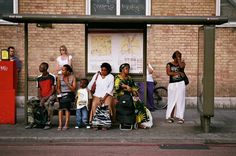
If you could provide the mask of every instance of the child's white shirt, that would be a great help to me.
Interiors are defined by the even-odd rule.
[[[84,107],[85,106],[86,106],[88,110],[88,107],[89,99],[91,99],[91,95],[89,94],[89,90],[86,88],[80,88],[82,89],[78,89],[77,94],[77,102],[76,100],[77,109],[80,109]]]

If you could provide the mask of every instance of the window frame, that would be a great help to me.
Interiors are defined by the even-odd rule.
[[[18,4],[19,0],[13,0],[13,14],[18,14],[18,7],[19,5]],[[0,19],[0,25],[15,25],[18,23],[9,22],[2,19]]]
[[[220,16],[221,14],[221,9],[220,11],[221,5],[221,0],[216,0],[216,16]],[[220,25],[215,26],[217,27],[236,27],[236,21],[234,22],[230,22]]]
[[[146,11],[145,16],[150,16],[151,14],[151,0],[146,0]],[[86,15],[91,15],[91,8],[90,10],[91,6],[91,0],[86,0]],[[116,5],[117,3],[116,8],[116,16],[123,16],[121,15],[120,14],[120,0],[116,0]]]

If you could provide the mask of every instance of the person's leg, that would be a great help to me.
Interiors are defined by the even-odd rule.
[[[150,110],[151,111],[155,109],[154,106],[154,100],[153,96],[154,86],[154,82],[147,82],[147,105]]]
[[[62,122],[63,114],[63,110],[59,110],[58,113],[58,119],[59,123],[58,130],[62,128]]]
[[[111,115],[112,119],[112,122],[116,122],[116,109],[117,99],[113,98],[111,106],[112,112],[112,117]]]
[[[91,109],[89,122],[92,122],[93,117],[96,111],[97,106],[100,104],[100,99],[99,98],[94,96],[93,99]]]
[[[172,118],[172,117],[171,115],[175,106],[176,100],[177,102],[177,97],[176,95],[178,91],[177,90],[176,83],[170,83],[168,86],[168,103],[166,113],[166,119]]]
[[[66,110],[65,114],[66,112],[66,119],[64,127],[64,129],[68,129],[69,128],[70,114],[70,110]]]
[[[48,118],[47,125],[49,125],[49,127],[52,123],[53,115],[53,107],[50,103],[50,98],[51,100],[50,96],[45,102],[44,104],[46,109],[47,109],[48,114]]]
[[[181,120],[184,120],[185,102],[185,93],[186,87],[184,81],[182,81],[178,83],[178,90],[177,94],[178,94],[177,102],[176,107],[177,105],[176,112],[176,117]]]
[[[81,112],[82,116],[82,124],[80,125],[85,126],[88,124],[88,114],[87,107],[83,107],[82,109],[81,107],[82,114]]]
[[[106,98],[104,103],[106,104],[104,105],[108,105],[110,115],[113,116],[112,107],[113,101],[113,97],[109,95],[110,96],[106,96],[108,97]]]
[[[138,93],[139,91],[139,97],[142,102],[144,102],[144,82],[140,82],[138,83],[139,89]]]
[[[77,109],[76,112],[76,121],[77,127],[80,127],[81,125],[81,119],[82,121],[81,116],[81,109]]]

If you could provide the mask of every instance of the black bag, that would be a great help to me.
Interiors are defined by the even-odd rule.
[[[61,93],[66,95],[63,95],[60,99],[60,103],[71,103],[75,101],[75,97],[74,93]]]
[[[133,101],[132,96],[127,94],[123,94],[125,95],[119,97],[118,100],[119,101],[116,107],[117,116],[117,120],[122,124],[127,124],[131,125],[135,123],[136,119],[135,113],[135,109]]]
[[[45,125],[48,120],[48,112],[46,108],[44,107],[39,106],[34,109],[34,114],[33,112],[34,116],[34,124],[35,124],[37,128],[41,128],[45,127]]]
[[[185,76],[183,78],[186,86],[187,85],[189,84],[189,80],[186,74],[184,73],[186,72],[183,72]]]

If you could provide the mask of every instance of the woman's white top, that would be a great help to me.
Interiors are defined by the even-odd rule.
[[[114,76],[112,74],[108,74],[105,78],[101,78],[103,77],[99,74],[96,81],[96,89],[94,94],[93,95],[97,97],[101,97],[103,98],[106,94],[106,93],[112,96],[113,96],[114,80]],[[90,91],[93,84],[98,73],[95,73],[93,77],[91,81],[90,81],[88,85],[88,88]]]
[[[68,64],[71,66],[71,63],[72,57],[70,54],[68,57],[68,59],[62,59],[62,57],[61,56],[57,57],[57,63],[61,69],[63,66],[63,65]],[[62,71],[60,71],[62,70],[58,71],[58,74],[61,74]]]

